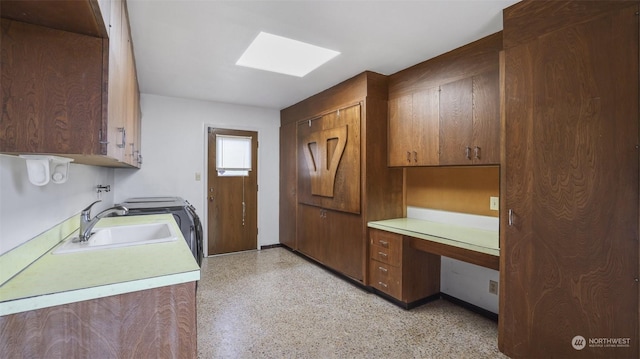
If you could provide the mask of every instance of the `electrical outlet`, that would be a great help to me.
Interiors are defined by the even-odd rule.
[[[498,211],[499,209],[499,197],[490,197],[490,210],[494,210]]]
[[[489,282],[489,293],[498,295],[498,282],[491,280]]]

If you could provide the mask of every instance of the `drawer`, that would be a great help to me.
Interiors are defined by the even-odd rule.
[[[401,266],[402,243],[403,239],[402,235],[375,229],[371,229],[370,232],[370,249],[369,247],[370,258],[378,261],[395,266]]]
[[[369,233],[370,237],[370,244],[373,245],[391,250],[393,251],[400,252],[402,245],[403,239],[402,235],[394,233],[381,230],[374,229],[370,229]]]
[[[370,285],[375,288],[392,296],[397,299],[402,300],[401,271],[401,269],[371,259],[370,264]]]

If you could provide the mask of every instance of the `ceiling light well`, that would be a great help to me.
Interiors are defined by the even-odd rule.
[[[236,65],[284,74],[300,77],[303,77],[341,53],[340,52],[324,48],[284,37],[262,32],[260,32],[236,63]]]

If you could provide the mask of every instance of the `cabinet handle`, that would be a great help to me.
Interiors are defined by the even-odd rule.
[[[126,129],[123,127],[118,127],[117,130],[122,134],[121,143],[118,143],[117,146],[119,148],[124,148],[126,145]]]
[[[109,141],[103,141],[103,132],[101,128],[99,131],[99,143],[101,144],[105,144],[105,145],[109,143]]]
[[[379,240],[379,244],[383,247],[388,248],[389,243],[387,242],[389,241]]]
[[[465,146],[465,157],[470,160],[471,160],[471,148],[467,146],[466,148]]]
[[[415,151],[413,151],[414,157],[414,162],[417,163],[417,152]]]
[[[409,151],[407,151],[407,162],[409,162],[410,164],[411,160],[411,152]]]
[[[474,148],[474,153],[475,159],[480,159],[480,147],[476,146]]]
[[[389,270],[383,267],[379,266],[378,269],[382,272],[387,273],[388,271]]]
[[[379,280],[378,284],[383,287],[386,288],[388,288],[388,285],[387,284],[380,281]]]
[[[378,255],[382,257],[387,258],[388,256],[388,254],[382,252],[378,252]]]
[[[508,224],[509,226],[513,226],[514,222],[513,219],[513,211],[514,210],[510,209],[508,211]]]

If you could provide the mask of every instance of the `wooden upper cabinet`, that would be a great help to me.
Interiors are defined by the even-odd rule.
[[[417,166],[438,165],[438,156],[439,136],[438,132],[439,124],[439,88],[432,88],[389,100],[389,146],[389,166]]]
[[[450,83],[441,86],[440,103],[440,164],[444,165],[465,164],[472,164],[472,137],[473,131],[472,124],[473,78],[465,78],[460,80]]]
[[[496,70],[442,85],[440,95],[440,165],[469,165],[499,164],[500,159],[499,147],[500,143],[499,92],[498,71]]]
[[[473,152],[473,164],[500,164],[500,98],[499,69],[496,70],[480,74],[473,77],[473,134],[472,138]]]
[[[388,122],[389,130],[388,153],[388,165],[394,167],[452,165],[475,165],[500,164],[499,71],[499,54],[502,49],[502,33],[498,32],[459,48],[401,71],[389,77],[389,99]]]
[[[109,48],[108,95],[108,108],[107,113],[108,119],[107,130],[108,136],[107,155],[132,166],[139,166],[140,162],[140,123],[139,94],[129,26],[128,15],[125,2],[121,0],[112,0],[111,4]]]
[[[1,68],[2,80],[1,85],[2,117],[0,121],[0,152],[9,153],[67,153],[86,154],[101,153],[98,130],[102,124],[102,39],[24,23],[3,18],[1,36],[2,64]]]
[[[140,163],[140,109],[139,94],[125,2],[121,0],[106,1],[87,0],[83,1],[57,1],[53,8],[48,1],[2,1],[2,12],[2,119],[0,126],[0,152],[13,154],[24,153],[38,153],[55,154],[71,158],[77,163],[115,167],[138,167]],[[110,11],[109,16],[103,16],[101,11]],[[110,24],[105,24],[104,19],[109,19]],[[58,16],[62,12],[69,16]]]

